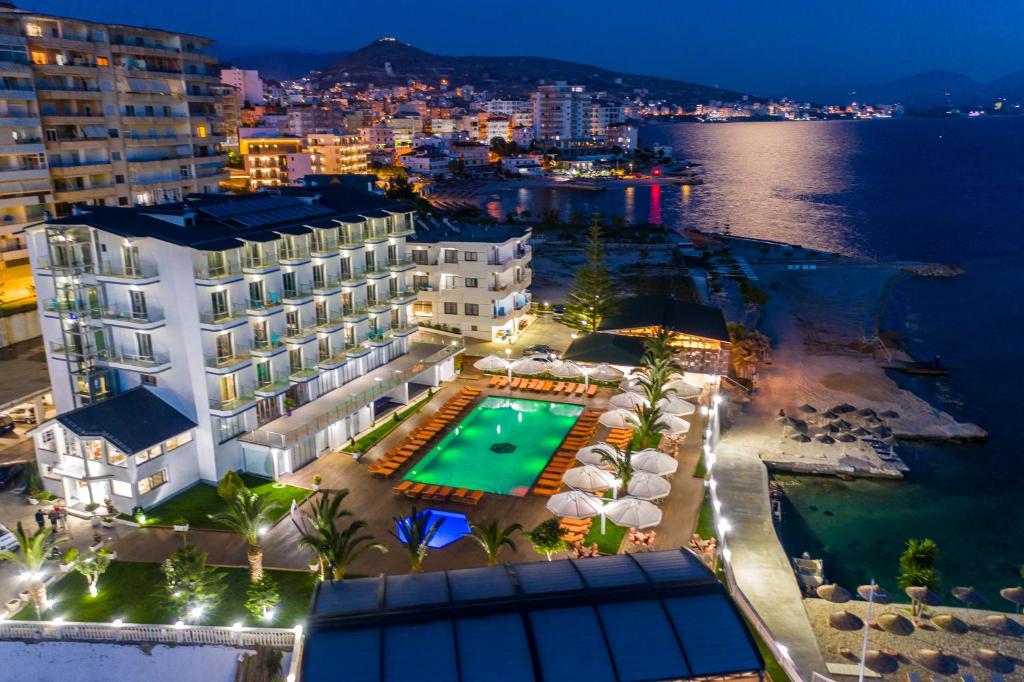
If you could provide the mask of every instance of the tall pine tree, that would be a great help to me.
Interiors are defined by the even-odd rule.
[[[616,312],[619,306],[619,292],[604,262],[605,254],[600,214],[594,213],[589,231],[587,245],[584,250],[587,259],[585,263],[577,268],[573,288],[568,297],[564,318],[565,324],[585,331],[592,332],[597,330],[603,318]]]

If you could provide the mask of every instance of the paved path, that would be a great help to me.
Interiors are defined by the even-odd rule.
[[[737,584],[778,641],[789,649],[791,658],[805,679],[810,679],[812,672],[827,673],[819,648],[802,603],[802,597],[787,556],[778,540],[772,520],[767,487],[767,471],[754,450],[730,443],[727,433],[715,450],[716,460],[714,475],[717,482],[717,494],[722,506],[722,516],[727,518],[732,527],[727,540],[731,555],[731,565]]]

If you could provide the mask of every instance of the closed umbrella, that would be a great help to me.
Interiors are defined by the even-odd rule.
[[[1024,629],[1014,620],[1003,614],[993,614],[982,618],[982,624],[985,629],[1000,635],[1009,635],[1014,636],[1020,634]]]
[[[641,529],[656,526],[662,521],[662,511],[649,501],[627,496],[608,503],[605,508],[605,515],[617,525],[629,528],[636,528]]]
[[[576,519],[584,519],[594,517],[601,513],[604,503],[598,498],[579,490],[573,490],[556,494],[550,497],[546,505],[547,510],[556,515]]]
[[[879,674],[886,674],[895,672],[898,668],[898,661],[892,656],[878,650],[868,650],[865,655],[863,660],[865,667]]]
[[[903,636],[909,636],[914,631],[914,626],[911,621],[901,614],[895,613],[886,613],[881,615],[877,619],[878,626],[888,633]]]
[[[1000,596],[1006,600],[1012,603],[1019,609],[1024,603],[1024,588],[1018,586],[1001,589],[1000,592]]]
[[[969,628],[965,622],[957,617],[950,614],[939,614],[931,619],[932,623],[944,631],[956,634],[962,634],[968,632]]]
[[[681,417],[688,416],[694,413],[696,409],[692,403],[673,396],[659,400],[657,404],[658,408],[665,414],[673,415]]]
[[[511,363],[511,369],[514,374],[533,375],[544,373],[551,368],[551,363],[541,361],[534,358],[521,358]]]
[[[864,624],[861,618],[845,610],[839,612],[835,612],[829,615],[828,620],[830,626],[838,630],[847,631],[858,630],[862,628]]]
[[[623,378],[626,375],[622,371],[605,363],[603,363],[585,373],[590,377],[597,381],[616,381]]]
[[[690,398],[700,396],[700,388],[680,379],[676,380],[668,381],[663,387],[664,392],[669,393],[673,393],[680,398]]]
[[[686,433],[690,430],[690,423],[676,416],[665,414],[657,418],[656,423],[665,427],[666,434],[675,435]]]
[[[983,606],[988,602],[987,598],[972,586],[954,587],[951,592],[954,597],[969,608],[975,608]]]
[[[632,411],[640,407],[647,407],[650,403],[644,396],[639,393],[629,391],[615,395],[610,398],[609,403],[615,407]]]
[[[988,670],[998,673],[1012,673],[1014,666],[1014,661],[996,650],[988,648],[979,648],[975,656],[980,665]]]
[[[589,492],[603,491],[616,485],[617,481],[612,474],[594,465],[583,465],[585,466],[572,468],[565,472],[562,479],[565,484],[573,488]]]
[[[614,455],[618,450],[611,445],[601,442],[594,445],[581,448],[576,455],[576,459],[582,463],[600,466],[607,465],[602,454],[606,453]]]
[[[585,370],[579,365],[572,361],[555,361],[548,370],[549,374],[558,378],[573,378],[585,376]]]
[[[892,596],[888,591],[877,585],[862,585],[857,588],[857,594],[866,601],[870,599],[876,604],[888,604],[892,602]]]
[[[632,411],[619,408],[602,413],[598,419],[601,424],[610,428],[635,428],[638,424],[637,415]]]
[[[832,584],[827,584],[817,587],[815,591],[818,597],[826,601],[834,603],[844,603],[851,600],[852,596],[848,590],[834,583]]]
[[[668,455],[653,449],[645,449],[633,454],[630,461],[635,471],[645,472],[660,476],[674,474],[678,467],[678,461]]]
[[[664,498],[670,493],[671,487],[668,481],[661,477],[647,472],[640,472],[634,474],[631,478],[627,490],[628,494],[634,497],[645,500],[652,500]]]

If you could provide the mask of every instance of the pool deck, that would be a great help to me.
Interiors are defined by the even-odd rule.
[[[392,495],[391,488],[401,480],[401,472],[389,479],[372,478],[365,467],[423,423],[437,408],[465,386],[481,387],[486,395],[548,400],[605,408],[614,389],[603,389],[591,400],[506,389],[492,389],[469,372],[442,386],[414,418],[406,420],[358,461],[346,454],[332,451],[282,480],[287,483],[311,488],[313,476],[321,475],[323,490],[349,489],[344,506],[369,525],[368,532],[390,549],[385,555],[371,550],[357,559],[350,572],[357,575],[396,574],[408,572],[408,556],[388,532],[393,526],[392,518],[409,514],[413,501]],[[672,493],[660,504],[665,516],[657,531],[656,549],[687,546],[703,496],[703,480],[691,476],[699,451],[697,439],[679,447],[679,470],[672,479]],[[528,531],[551,515],[544,507],[548,498],[531,494],[521,498],[487,493],[477,507],[445,503],[417,501],[417,507],[464,512],[472,523],[497,518],[506,524],[519,523]],[[118,534],[123,538],[114,546],[121,560],[162,561],[181,544],[171,529],[146,528]],[[263,537],[264,563],[268,568],[307,569],[310,553],[296,545],[297,533],[287,516]],[[241,566],[246,564],[244,543],[238,534],[216,531],[191,531],[188,541],[209,554],[210,564]],[[425,562],[426,570],[434,570],[485,566],[486,558],[477,544],[465,538],[442,549],[431,551]],[[499,559],[512,562],[543,560],[525,537],[516,536],[517,551],[503,550]],[[602,427],[595,440],[600,440],[608,431]],[[690,434],[701,434],[702,428],[694,425]]]

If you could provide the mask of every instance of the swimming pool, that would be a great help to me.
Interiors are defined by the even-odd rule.
[[[534,400],[514,399],[491,396],[473,410],[405,475],[403,479],[421,483],[442,485],[516,496],[525,496],[583,410],[581,405]]]

